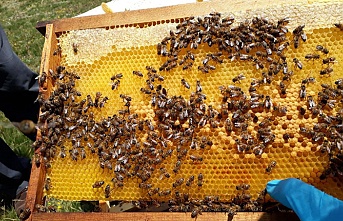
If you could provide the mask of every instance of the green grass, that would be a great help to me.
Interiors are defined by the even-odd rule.
[[[41,54],[44,42],[44,38],[35,28],[36,23],[40,21],[73,17],[100,5],[103,0],[73,0],[75,1],[67,0],[2,0],[0,7],[0,21],[5,31],[14,50],[23,61],[25,63],[34,71],[38,72],[40,64]]]
[[[44,43],[44,37],[35,29],[36,23],[40,21],[60,19],[61,18],[70,18],[87,11],[101,4],[104,0],[17,0],[1,0],[0,7],[0,23],[4,29],[11,44],[13,49],[22,61],[27,64],[29,68],[38,73],[40,65],[41,55]],[[4,115],[0,111],[0,137],[4,139],[7,144],[12,148],[17,155],[31,157],[33,153],[31,146],[32,142],[18,130],[6,119]],[[60,211],[81,211],[80,202],[72,202],[58,201],[60,204]],[[1,208],[0,213],[0,220],[18,220],[15,212],[13,208],[8,209]]]
[[[29,139],[16,128],[11,123],[4,115],[1,111],[0,114],[0,138],[2,138],[12,149],[18,156],[21,156],[31,158],[33,154],[33,150],[31,147],[32,143],[33,142]]]
[[[16,214],[15,209],[13,207],[7,208],[6,209],[3,205],[3,207],[0,207],[0,220],[3,221],[19,221],[19,219]]]
[[[64,201],[53,198],[49,198],[47,201],[47,205],[45,206],[51,206],[55,208],[57,212],[82,212],[83,210],[81,207],[81,206],[80,202],[68,201]]]

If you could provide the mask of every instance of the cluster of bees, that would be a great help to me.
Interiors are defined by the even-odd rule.
[[[210,149],[213,143],[208,136],[198,136],[200,129],[207,125],[213,128],[224,127],[229,136],[234,131],[235,147],[238,153],[252,153],[259,157],[275,141],[275,135],[271,128],[274,120],[278,117],[287,115],[287,107],[275,105],[269,95],[259,93],[259,88],[270,84],[275,80],[279,80],[279,94],[285,98],[293,73],[284,54],[291,42],[286,37],[288,30],[286,26],[290,21],[287,17],[274,23],[264,18],[257,17],[245,21],[236,26],[232,26],[235,19],[231,17],[221,18],[221,13],[212,13],[202,18],[188,17],[157,45],[157,54],[166,57],[166,61],[157,69],[146,65],[146,73],[136,70],[132,71],[133,77],[146,78],[146,85],[139,90],[149,98],[155,114],[156,127],[150,119],[140,119],[138,115],[130,110],[132,98],[124,93],[120,95],[124,108],[112,116],[96,122],[93,111],[104,107],[109,99],[98,92],[93,96],[89,94],[83,100],[81,93],[75,89],[75,83],[80,77],[75,73],[69,72],[59,65],[55,71],[43,72],[39,79],[40,86],[44,89],[49,79],[55,86],[49,97],[41,93],[37,99],[41,106],[40,122],[47,122],[39,126],[42,137],[34,142],[34,147],[40,149],[40,154],[36,154],[35,161],[38,168],[42,162],[47,170],[51,167],[50,161],[56,157],[66,158],[68,154],[74,162],[86,158],[86,149],[99,158],[99,166],[103,169],[112,170],[114,175],[110,184],[100,180],[95,181],[91,188],[103,188],[105,198],[110,198],[113,191],[124,186],[124,180],[135,177],[140,180],[138,185],[156,207],[159,203],[156,198],[163,197],[174,198],[169,201],[170,211],[192,211],[191,215],[193,219],[203,211],[225,211],[232,215],[237,211],[262,211],[262,202],[260,197],[254,201],[247,192],[251,186],[247,184],[238,185],[237,190],[241,192],[235,196],[230,203],[222,203],[217,196],[207,196],[202,200],[195,200],[185,193],[180,193],[180,187],[190,188],[194,185],[201,189],[206,177],[201,173],[179,178],[173,182],[169,189],[161,189],[148,182],[153,173],[160,173],[160,179],[170,179],[170,173],[178,173],[185,159],[189,159],[195,163],[201,163],[204,157],[195,154],[191,151]],[[197,69],[202,73],[206,74],[210,73],[227,58],[232,62],[239,60],[247,62],[261,71],[261,76],[252,80],[247,94],[237,84],[246,78],[243,73],[233,78],[232,85],[220,86],[218,92],[223,97],[219,109],[206,104],[206,96],[199,80],[196,84],[195,90],[190,93],[190,99],[179,96],[169,96],[167,88],[163,87],[164,78],[161,73],[180,66],[185,70],[192,68],[196,58],[196,50],[200,44],[206,44],[217,52],[207,54]],[[336,101],[342,103],[343,89],[343,79],[338,79],[334,86],[322,85],[323,90],[319,92],[317,100],[306,94],[306,85],[316,82],[312,76],[302,80],[299,98],[307,101],[307,108],[300,108],[300,114],[304,116],[308,110],[320,121],[311,129],[300,126],[300,133],[309,137],[320,145],[320,150],[330,156],[330,166],[322,176],[342,174],[343,158],[341,152],[343,145],[343,126],[342,108],[334,116],[330,111],[336,107]],[[305,25],[301,25],[292,31],[294,48],[298,48],[301,41],[308,40],[304,30]],[[160,165],[176,151],[177,160],[171,172]],[[334,57],[322,59],[327,68],[321,70],[321,75],[331,74]],[[116,90],[119,86],[122,73],[111,76],[111,89]],[[270,112],[274,115],[260,120],[255,112]],[[184,78],[179,82],[186,90],[192,90],[189,83]],[[273,160],[266,169],[266,173],[271,173],[277,163]],[[250,125],[258,126],[257,133],[253,134],[247,130]],[[316,54],[309,54],[304,58],[316,60],[321,56]],[[302,63],[294,57],[293,62],[298,69],[302,69]],[[319,44],[316,49],[327,55],[329,51]],[[51,181],[47,177],[45,185],[46,192],[51,189]],[[145,133],[149,136],[143,141],[138,139],[138,133]],[[145,201],[136,202],[137,207],[148,205]],[[292,136],[284,133],[283,137],[286,141]],[[178,55],[181,51],[185,51],[183,56]]]
[[[274,116],[286,115],[287,107],[274,105],[269,95],[259,94],[257,91],[260,86],[269,85],[275,80],[279,80],[279,92],[281,97],[285,98],[287,94],[287,88],[294,73],[290,68],[284,53],[291,44],[285,35],[288,31],[286,25],[290,22],[290,18],[283,18],[274,23],[264,18],[255,17],[251,20],[246,20],[235,27],[231,27],[234,21],[234,17],[221,18],[221,13],[212,13],[204,18],[189,17],[176,27],[176,31],[170,31],[170,36],[165,37],[157,46],[157,54],[168,57],[167,61],[160,67],[160,71],[165,70],[167,71],[180,65],[184,71],[192,66],[196,56],[191,52],[197,49],[199,44],[206,44],[210,47],[215,48],[219,51],[207,54],[198,69],[205,74],[216,69],[214,65],[222,63],[226,55],[231,61],[238,60],[251,62],[256,68],[261,70],[261,78],[252,80],[249,90],[249,97],[237,85],[219,86],[220,91],[223,96],[223,102],[220,110],[212,111],[216,120],[224,120],[226,129],[229,134],[234,129],[240,131],[240,137],[235,139],[238,152],[247,152],[251,151],[257,156],[263,153],[267,145],[274,141],[275,136],[269,127],[273,123],[274,117],[261,120],[256,139],[247,132],[248,122],[260,122],[254,112],[274,110]],[[320,151],[328,153],[330,160],[330,167],[320,176],[323,180],[328,174],[343,175],[343,161],[342,150],[343,138],[341,134],[343,122],[342,100],[343,96],[342,79],[336,79],[335,87],[325,84],[321,85],[323,90],[318,92],[317,101],[311,96],[307,96],[306,87],[309,83],[315,83],[315,77],[308,77],[302,80],[299,96],[300,100],[307,100],[307,109],[312,113],[313,117],[318,117],[319,123],[313,126],[313,130],[308,129],[300,126],[299,133],[311,138],[315,143],[319,143]],[[317,45],[316,50],[324,55],[322,64],[327,66],[319,72],[320,76],[329,75],[333,72],[333,66],[336,61],[336,57],[328,57],[329,50],[321,45]],[[301,41],[306,42],[307,36],[304,30],[305,24],[297,26],[292,32],[294,48],[298,48]],[[322,55],[315,53],[305,55],[306,60],[319,60]],[[295,69],[302,69],[303,65],[298,58],[293,58]],[[239,82],[245,78],[244,73],[232,78],[233,83]],[[266,169],[269,174],[277,161],[273,161]],[[179,53],[182,49],[188,51],[183,58],[179,59]],[[284,133],[283,137],[286,142],[293,134]],[[183,78],[180,82],[189,90],[189,85]],[[299,107],[301,116],[305,114],[306,108]],[[333,25],[343,31],[341,22]],[[219,122],[209,124],[214,129]],[[213,115],[207,114],[207,118],[213,119]],[[227,113],[232,113],[231,121]],[[336,110],[336,114],[331,114]]]
[[[168,210],[172,212],[191,212],[191,218],[195,218],[203,212],[224,212],[228,214],[229,218],[233,218],[237,211],[249,211],[253,212],[262,211],[266,193],[265,191],[261,191],[256,199],[254,201],[249,193],[250,185],[242,183],[236,186],[237,194],[233,197],[232,202],[222,202],[218,196],[206,196],[202,199],[194,199],[190,197],[188,193],[182,193],[177,190],[173,193],[173,198],[168,201],[169,208]],[[145,209],[151,206],[159,207],[161,205],[158,201],[154,200],[148,201],[133,201],[132,203],[139,209]]]
[[[195,199],[191,199],[187,193],[182,194],[175,190],[175,196],[173,200],[169,200],[170,211],[175,212],[184,212],[191,211],[191,217],[195,218],[203,212],[224,212],[228,214],[229,218],[233,218],[237,211],[251,211],[253,212],[262,211],[262,205],[264,202],[265,191],[261,192],[256,200],[252,200],[250,194],[247,193],[250,188],[250,184],[240,184],[236,186],[236,190],[239,192],[232,200],[232,202],[221,202],[219,196],[205,196],[203,200]]]
[[[343,118],[342,108],[343,88],[343,79],[342,78],[335,80],[335,86],[331,86],[327,84],[321,84],[322,90],[317,93],[317,101],[311,96],[306,96],[306,89],[301,89],[299,94],[304,94],[303,100],[306,100],[306,104],[307,108],[299,107],[299,112],[301,116],[307,115],[318,119],[318,122],[311,128],[307,127],[304,125],[300,125],[299,133],[312,140],[312,142],[317,144],[320,151],[328,156],[330,161],[329,167],[324,171],[320,177],[320,179],[324,179],[330,174],[334,176],[343,175]],[[302,88],[306,84],[303,79]],[[335,114],[333,111],[336,108],[338,110]]]
[[[283,53],[289,45],[286,36],[288,30],[285,25],[289,22],[289,18],[281,19],[275,24],[264,18],[257,17],[239,24],[239,26],[231,27],[234,22],[234,17],[221,18],[221,13],[212,13],[204,18],[188,18],[176,27],[176,31],[170,31],[170,36],[165,37],[157,46],[157,54],[169,58],[160,66],[159,71],[168,71],[180,65],[184,71],[191,68],[196,56],[192,51],[196,50],[200,44],[206,44],[210,47],[215,48],[219,51],[207,54],[198,69],[205,74],[216,69],[216,65],[224,62],[224,53],[232,61],[237,60],[251,62],[258,70],[266,68],[268,72],[263,72],[261,79],[254,79],[249,89],[249,97],[238,85],[220,86],[220,91],[223,97],[220,111],[211,106],[207,106],[204,102],[206,96],[203,92],[199,81],[197,81],[196,91],[191,93],[190,100],[186,101],[181,97],[163,99],[157,91],[148,91],[152,96],[151,102],[154,107],[155,101],[164,100],[163,104],[167,101],[174,103],[174,99],[182,100],[182,106],[178,108],[172,120],[184,121],[186,112],[186,120],[190,121],[187,131],[202,127],[209,123],[212,128],[216,128],[223,123],[229,135],[232,131],[239,132],[240,136],[235,138],[238,153],[253,153],[259,157],[264,151],[275,139],[275,134],[270,130],[274,119],[259,119],[254,113],[258,111],[274,111],[276,116],[282,116],[287,114],[287,108],[283,106],[274,106],[270,96],[258,93],[258,88],[265,85],[270,85],[273,79],[277,78],[276,74],[283,73],[283,79],[289,81],[292,75],[288,68],[286,57]],[[157,105],[156,113],[162,123],[168,118],[172,108]],[[299,35],[304,42],[307,38],[303,30],[304,24],[293,30],[295,47],[299,47]],[[250,122],[259,123],[258,134],[254,138],[247,130]],[[244,73],[232,78],[233,84],[238,83],[245,78]],[[185,88],[190,89],[190,85],[185,79],[181,79],[181,83]],[[197,138],[192,132],[190,141],[192,145]],[[286,95],[286,87],[283,83],[280,93]],[[181,59],[179,53],[183,50],[188,50]],[[157,113],[167,114],[168,116],[161,116]],[[176,128],[173,124],[168,128]]]

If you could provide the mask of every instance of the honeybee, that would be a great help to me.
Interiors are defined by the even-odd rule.
[[[207,67],[203,66],[198,66],[198,70],[199,70],[204,73],[209,73],[209,69]]]
[[[197,80],[196,83],[196,92],[202,92],[202,87],[199,80]]]
[[[152,189],[148,191],[148,194],[150,197],[154,195],[159,193],[159,188],[158,187],[153,189]]]
[[[274,105],[273,110],[279,113],[280,114],[285,115],[287,112],[287,107],[283,106],[275,106]]]
[[[337,62],[335,58],[336,57],[328,57],[330,58],[323,59],[323,64],[326,64],[333,63]]]
[[[160,81],[164,81],[164,77],[161,75],[154,74],[154,77],[158,79]]]
[[[160,196],[167,196],[171,194],[171,190],[167,189],[167,190],[161,191],[157,194]]]
[[[329,52],[329,50],[321,45],[317,45],[316,48],[316,50],[320,51],[325,54],[328,54]]]
[[[233,16],[230,16],[226,17],[222,19],[222,23],[228,23],[226,24],[230,25],[234,22],[235,18]]]
[[[72,43],[72,47],[75,54],[77,54],[78,50],[78,44],[76,43]]]
[[[80,152],[81,152],[80,155],[82,160],[86,158],[86,153],[85,148],[79,148],[81,149]]]
[[[197,218],[197,216],[202,214],[201,208],[200,207],[196,207],[192,210],[191,214],[191,218]]]
[[[143,74],[139,71],[133,71],[133,74],[140,77],[143,77]]]
[[[41,87],[43,87],[43,86],[46,81],[48,76],[47,76],[46,72],[42,72],[40,76],[37,76],[36,80],[37,78],[38,80],[40,88]]]
[[[178,173],[179,169],[180,171],[181,166],[181,162],[179,159],[175,164],[175,166],[173,170],[174,173]]]
[[[272,169],[276,166],[277,162],[275,161],[271,161],[271,163],[267,166],[266,171],[267,173],[271,173]]]
[[[140,183],[139,186],[139,188],[146,189],[150,189],[152,186],[152,184],[142,183]]]
[[[183,70],[186,70],[192,67],[193,65],[193,63],[192,62],[188,62],[183,66]]]
[[[151,94],[152,93],[151,90],[145,88],[141,88],[140,91],[146,94]]]
[[[194,180],[194,176],[192,175],[187,179],[186,184],[186,186],[191,186]]]
[[[343,24],[341,23],[335,23],[334,26],[338,28],[342,31],[343,31]]]
[[[94,188],[100,188],[102,185],[103,187],[104,181],[97,181],[91,186]]]
[[[120,98],[122,98],[124,102],[128,102],[132,100],[133,99],[129,96],[124,94],[120,94]]]
[[[110,196],[111,191],[110,186],[108,183],[105,188],[105,198],[109,198]]]
[[[303,67],[302,63],[298,60],[300,59],[294,58],[293,61],[295,63],[296,67],[299,67],[297,68],[302,69]]]
[[[340,78],[336,80],[335,83],[336,84],[338,89],[343,89],[341,88],[343,85],[343,78]]]
[[[326,153],[326,151],[329,155],[331,152],[330,144],[328,140],[324,140],[322,144],[318,146],[320,147],[319,148],[321,152],[322,153]]]
[[[38,212],[47,212],[48,208],[47,210],[47,207],[44,206],[39,204],[36,204],[35,207],[36,208]]]
[[[181,79],[181,83],[185,88],[190,89],[190,85],[189,84],[185,79]]]
[[[291,71],[285,74],[284,75],[282,79],[284,81],[290,81],[293,74],[293,71]]]
[[[249,184],[240,184],[236,186],[236,190],[245,190],[243,191],[249,190],[250,186]]]
[[[175,188],[182,185],[184,181],[184,178],[180,178],[176,180],[173,184],[173,188]]]
[[[327,67],[329,68],[326,68],[320,71],[320,75],[324,75],[329,74],[333,72],[333,69],[331,67]]]
[[[290,135],[288,133],[284,133],[286,134],[283,134],[283,138],[287,143],[290,138]]]
[[[199,173],[198,178],[198,184],[197,182],[198,187],[201,187],[203,184],[203,179],[204,177],[202,173]]]
[[[161,55],[162,49],[162,45],[163,44],[159,43],[157,45],[157,54],[160,55]]]
[[[165,69],[167,71],[169,71],[177,66],[177,62],[173,61],[169,63]]]
[[[201,156],[190,155],[190,159],[194,162],[196,161],[200,162],[204,160],[203,159]]]
[[[148,71],[153,73],[157,73],[157,71],[154,67],[150,66],[146,66],[146,70],[148,70]]]
[[[57,48],[53,53],[54,56],[59,55],[61,55],[62,51],[62,49],[58,44]]]
[[[117,80],[112,83],[111,84],[111,88],[112,90],[116,90],[119,86],[120,84],[120,80]]]
[[[228,117],[225,121],[225,127],[226,131],[230,133],[233,129],[233,125],[230,119]]]
[[[326,130],[328,126],[328,124],[326,123],[318,123],[313,126],[313,130],[317,132],[322,130]]]
[[[245,79],[245,77],[243,73],[240,74],[232,79],[233,83],[239,82],[244,79]]]
[[[109,98],[105,96],[99,103],[99,107],[102,108],[103,108],[105,104],[109,99]]]
[[[320,57],[320,55],[316,54],[306,54],[305,57],[305,59],[309,59],[307,60],[313,59],[313,60],[321,58]]]
[[[94,107],[98,107],[99,101],[102,94],[100,92],[96,92],[96,94],[94,102]]]
[[[256,69],[258,70],[259,69],[263,69],[264,67],[264,66],[261,60],[260,60],[256,58],[253,59],[253,60],[255,64]]]
[[[46,178],[44,186],[45,190],[48,191],[51,189],[51,179],[50,178]]]
[[[152,120],[145,120],[145,123],[148,127],[150,131],[154,131],[154,127],[151,121]]]
[[[63,66],[57,66],[56,69],[57,74],[60,75],[65,69],[65,67]],[[52,70],[50,68],[49,73],[52,75],[54,75]]]
[[[290,43],[288,42],[286,42],[282,44],[277,48],[279,49],[277,49],[279,53],[281,52],[288,47]]]
[[[246,150],[247,148],[247,144],[241,142],[241,139],[240,141],[237,137],[237,139],[235,139],[236,147],[237,145],[237,151],[240,153]]]
[[[303,83],[301,86],[301,88],[299,94],[300,99],[302,99],[306,98],[306,87]]]
[[[146,83],[148,87],[150,90],[154,90],[154,86],[151,80],[149,79],[145,81],[147,82]]]
[[[307,78],[306,78],[302,80],[302,84],[315,83],[316,81],[314,77],[309,77]]]
[[[24,220],[28,219],[31,214],[31,210],[28,208],[26,208],[20,213],[19,218],[20,220]]]
[[[267,95],[265,98],[264,105],[265,108],[268,109],[272,108],[273,104],[271,100],[270,96]]]
[[[295,35],[299,35],[303,30],[305,26],[305,24],[301,24],[303,25],[300,25],[296,28],[293,30],[293,34]]]
[[[40,167],[40,155],[37,153],[35,153],[34,156],[34,160],[36,167]]]
[[[163,177],[170,178],[170,175],[165,168],[160,168],[161,175],[160,178],[161,180]]]
[[[293,39],[294,43],[294,48],[298,48],[299,46],[299,38],[300,38],[297,34],[296,37],[295,35]]]
[[[118,73],[120,74],[113,75],[111,78],[112,81],[120,79],[122,79],[123,75],[122,73]]]
[[[316,107],[316,105],[315,101],[314,101],[312,96],[308,96],[307,101],[308,105],[308,109],[310,109],[310,110]]]

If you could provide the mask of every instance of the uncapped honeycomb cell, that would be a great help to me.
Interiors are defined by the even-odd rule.
[[[310,24],[305,30],[308,40],[300,43],[299,48],[295,49],[292,43],[285,53],[289,67],[294,73],[287,87],[287,93],[285,97],[280,96],[278,88],[281,79],[273,79],[272,84],[260,87],[258,93],[271,96],[272,104],[287,107],[287,115],[276,115],[271,111],[250,111],[258,117],[257,123],[249,122],[248,133],[256,137],[259,123],[268,118],[273,118],[271,127],[276,139],[259,157],[252,153],[239,153],[234,139],[240,136],[240,132],[234,131],[227,133],[221,121],[218,128],[211,128],[209,124],[200,129],[196,129],[196,136],[199,141],[205,135],[213,144],[201,150],[187,147],[188,151],[177,173],[173,172],[177,160],[177,145],[169,142],[167,147],[173,150],[172,155],[156,166],[147,183],[152,184],[152,188],[159,188],[159,191],[172,190],[172,194],[167,196],[148,195],[150,190],[139,188],[140,180],[136,177],[123,179],[123,187],[114,186],[111,180],[114,176],[113,170],[100,168],[98,155],[91,152],[90,148],[85,148],[87,158],[73,161],[68,153],[72,150],[72,143],[68,142],[64,144],[67,155],[64,159],[58,156],[53,159],[47,175],[51,180],[51,189],[45,193],[56,198],[68,200],[125,200],[156,199],[169,200],[175,191],[189,194],[191,198],[201,199],[208,195],[218,195],[222,201],[229,201],[237,194],[236,185],[246,183],[251,185],[249,192],[255,198],[270,180],[292,177],[299,178],[338,198],[343,199],[342,185],[340,178],[330,177],[323,181],[319,178],[328,164],[328,156],[318,151],[318,144],[299,133],[299,124],[310,128],[319,121],[307,114],[299,115],[299,106],[306,107],[306,101],[298,98],[302,80],[308,77],[315,77],[317,82],[306,84],[307,95],[316,97],[323,83],[331,85],[338,78],[342,77],[343,69],[343,36],[340,30],[328,25],[314,27]],[[90,95],[94,99],[97,92],[101,92],[102,97],[107,96],[108,100],[102,109],[90,107],[89,112],[93,112],[96,121],[102,121],[124,109],[124,103],[120,95],[124,94],[132,97],[130,112],[137,113],[140,119],[150,120],[156,129],[160,124],[151,105],[151,96],[141,93],[141,88],[146,88],[146,65],[158,69],[167,59],[156,54],[156,43],[169,33],[170,29],[175,30],[176,21],[160,21],[144,28],[128,27],[73,31],[62,33],[59,37],[59,44],[62,49],[62,64],[68,71],[77,73],[82,79],[76,81],[75,88],[83,94],[75,100],[78,102]],[[223,55],[224,60],[222,64],[215,64],[217,68],[206,75],[197,69],[208,52],[215,52],[215,48],[202,44],[192,53],[196,56],[193,67],[183,71],[181,65],[169,71],[158,72],[165,80],[154,84],[162,84],[167,90],[169,96],[181,96],[190,100],[191,92],[196,90],[197,80],[201,82],[202,90],[206,97],[205,104],[219,110],[223,97],[219,89],[220,85],[237,85],[247,94],[252,80],[261,74],[261,70],[257,70],[252,62],[227,59],[228,54]],[[321,76],[319,72],[323,69],[322,58],[335,57],[338,62],[332,65],[334,70],[330,75]],[[119,73],[123,75],[116,90],[111,90],[111,77]],[[295,14],[290,14],[288,10],[282,11],[280,16],[297,17],[303,8],[291,8]],[[136,131],[136,139],[141,142],[147,141],[147,131]],[[305,54],[320,53],[321,60],[305,60]],[[315,50],[318,43],[330,50],[327,56]],[[297,69],[292,60],[297,57],[303,65],[303,69]],[[233,84],[232,79],[242,73],[247,78]],[[96,181],[105,181],[101,188],[91,188]],[[111,189],[109,198],[105,198],[105,187],[109,184]],[[277,162],[270,172],[265,171],[273,160]],[[187,187],[186,182],[190,176],[194,176],[194,182]],[[189,83],[190,89],[185,88],[181,83],[182,78]],[[134,76],[132,71],[141,71],[145,77]],[[156,34],[151,42],[143,36]],[[74,54],[72,46],[77,41],[78,51]],[[198,185],[200,172],[203,176],[202,185]],[[160,168],[165,168],[170,177],[166,177]],[[298,23],[296,18],[289,26],[295,27]],[[178,186],[174,183],[182,178],[184,182]],[[190,156],[201,157],[201,160],[191,160]],[[56,155],[60,154],[62,148],[57,146]],[[286,142],[284,138],[285,133],[291,134]],[[244,18],[252,12],[237,15]],[[187,50],[179,52],[180,57],[186,54]],[[253,14],[265,15],[260,10]],[[181,126],[188,128],[188,121]],[[287,38],[292,40],[292,35],[288,33]],[[313,8],[322,9],[319,5]],[[83,140],[81,145],[87,146]]]

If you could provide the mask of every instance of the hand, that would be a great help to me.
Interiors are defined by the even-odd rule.
[[[293,210],[298,216],[302,221],[319,221],[328,220],[330,221],[343,220],[343,201],[337,199],[300,180],[293,178],[282,180],[273,180],[267,183],[266,189],[268,194],[274,199],[278,201],[285,206]]]

